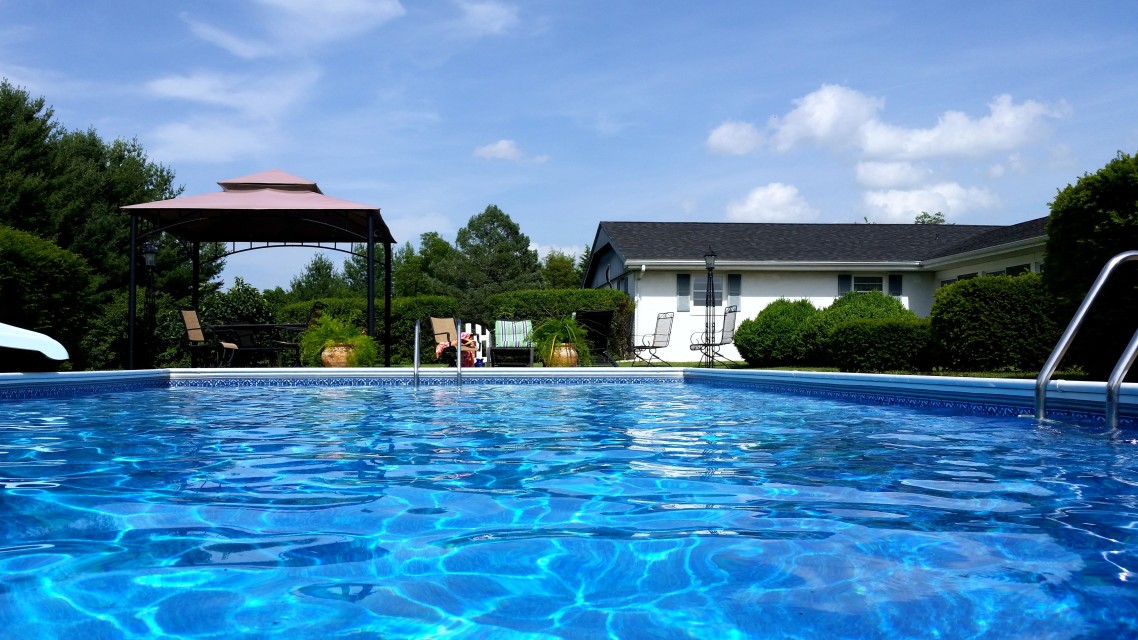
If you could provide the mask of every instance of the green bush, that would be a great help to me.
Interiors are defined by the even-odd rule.
[[[229,324],[271,324],[275,322],[273,309],[260,290],[248,284],[241,277],[236,277],[229,290],[217,292],[204,296],[198,313],[202,323],[206,325]]]
[[[750,366],[784,366],[793,364],[801,360],[801,355],[796,348],[799,330],[809,318],[819,312],[810,301],[805,299],[794,301],[781,298],[770,303],[753,319],[744,320],[739,326],[734,337],[734,343],[741,355]]]
[[[861,319],[844,322],[834,327],[830,341],[831,356],[839,370],[849,372],[913,372],[927,369],[930,338],[929,320],[920,318]]]
[[[544,290],[523,290],[491,295],[486,302],[491,317],[484,322],[492,327],[494,321],[500,319],[517,320],[530,319],[536,326],[544,320],[552,318],[563,318],[582,310],[610,310],[614,312],[609,334],[610,341],[603,349],[619,359],[628,357],[631,325],[635,305],[626,293],[613,289],[548,289]]]
[[[1003,276],[985,277],[963,280],[936,290],[930,319],[932,340],[937,354],[935,365],[958,371],[1039,371],[1058,339],[1059,329],[1053,320],[1052,303],[1039,275],[1029,273],[1013,277]]]
[[[82,342],[93,308],[95,282],[87,262],[81,257],[32,234],[0,225],[0,322],[43,333],[57,340],[67,348],[74,368],[84,368],[87,362]],[[17,370],[20,363],[11,358],[0,365],[4,370]]]
[[[339,319],[325,312],[307,329],[302,332],[300,337],[301,361],[304,366],[315,367],[323,366],[320,354],[325,347],[344,344],[353,346],[353,353],[348,357],[347,367],[366,367],[375,365],[378,358],[378,351],[374,340],[362,332],[360,328],[349,322]]]
[[[827,307],[805,320],[799,333],[797,348],[804,363],[816,366],[832,366],[834,362],[830,354],[831,338],[834,328],[841,323],[859,319],[917,318],[915,313],[906,309],[899,301],[879,291],[859,292],[851,292],[843,295]]]
[[[1138,248],[1138,155],[1120,153],[1096,173],[1082,175],[1074,185],[1069,185],[1059,191],[1052,202],[1048,221],[1043,283],[1054,303],[1052,317],[1057,326],[1066,327],[1105,264],[1118,253]],[[1094,380],[1103,380],[1107,378],[1134,332],[1134,319],[1138,313],[1138,265],[1131,263],[1119,268],[1099,293],[1067,355],[1066,362],[1082,365]],[[1132,368],[1128,381],[1138,380],[1138,368]]]

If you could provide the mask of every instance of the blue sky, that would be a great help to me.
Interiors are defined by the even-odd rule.
[[[0,0],[0,75],[53,105],[57,120],[69,129],[93,128],[105,139],[138,138],[152,159],[173,169],[187,196],[217,190],[216,181],[274,168],[312,179],[329,195],[378,206],[400,244],[433,230],[447,238],[489,204],[499,205],[542,250],[582,251],[601,220],[672,221],[911,222],[919,211],[940,211],[961,224],[1009,224],[1045,215],[1056,190],[1107,163],[1118,151],[1138,152],[1138,6],[1128,0],[1092,2],[859,2],[528,0],[523,2],[459,0],[205,0],[196,2]],[[239,276],[259,287],[285,286],[313,255],[306,249],[279,249],[231,256],[224,278]]]

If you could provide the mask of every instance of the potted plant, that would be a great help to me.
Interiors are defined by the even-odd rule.
[[[566,318],[548,318],[534,327],[530,335],[530,340],[546,366],[572,366],[591,364],[591,358],[585,330],[573,317]]]
[[[377,361],[378,353],[374,341],[361,330],[347,322],[326,313],[314,321],[300,336],[301,353],[302,363],[306,366],[344,367],[371,366]]]

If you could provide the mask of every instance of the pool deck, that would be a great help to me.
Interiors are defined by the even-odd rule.
[[[1006,416],[1031,415],[1034,407],[1034,380],[759,370],[660,368],[545,368],[527,369],[487,368],[463,369],[460,382],[456,369],[431,368],[419,371],[419,385],[432,387],[474,384],[707,384],[718,388],[745,387],[777,392],[836,398],[870,404],[892,404],[917,408],[962,410],[971,413]],[[99,372],[0,373],[0,401],[45,398],[64,398],[75,394],[128,392],[143,389],[182,387],[349,386],[414,386],[413,370],[406,368],[378,369],[343,368],[281,369],[167,369]],[[1104,422],[1106,383],[1054,380],[1048,385],[1047,418]],[[1138,425],[1138,384],[1123,384],[1120,395],[1120,413],[1124,426]]]

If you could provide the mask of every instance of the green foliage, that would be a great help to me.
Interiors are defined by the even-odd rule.
[[[1138,248],[1138,157],[1119,152],[1115,158],[1094,174],[1084,174],[1076,183],[1060,190],[1051,205],[1043,283],[1055,302],[1054,321],[1064,328],[1080,304],[1104,265],[1118,253]],[[1083,365],[1093,379],[1105,380],[1135,330],[1134,318],[1138,316],[1138,266],[1131,263],[1118,269],[1099,295],[1069,352],[1067,361]]]
[[[927,369],[930,338],[929,323],[928,319],[895,317],[883,319],[862,319],[843,322],[834,327],[830,342],[830,353],[840,371],[851,372],[913,372]]]
[[[555,250],[549,252],[541,262],[541,276],[545,288],[554,289],[568,289],[579,288],[581,284],[581,279],[577,270],[573,256],[560,251]]]
[[[454,317],[459,309],[456,299],[443,296],[416,296],[403,298],[395,298],[392,303],[391,352],[393,365],[404,365],[413,363],[414,345],[414,320],[420,320],[422,329],[420,356],[422,362],[434,361],[434,341],[430,333],[430,317]],[[366,299],[353,297],[349,298],[328,298],[319,300],[325,305],[323,313],[353,326],[362,328],[366,327]],[[304,301],[278,307],[275,312],[278,321],[284,323],[307,323],[313,304],[317,301]],[[378,352],[378,361],[383,362],[383,300],[376,300],[376,339]]]
[[[937,225],[946,223],[945,215],[941,212],[930,213],[923,211],[917,215],[914,221],[915,224],[920,224]]]
[[[301,273],[290,280],[289,296],[294,300],[311,300],[327,297],[331,298],[349,296],[350,286],[344,275],[338,272],[333,261],[322,253],[316,253]]]
[[[904,308],[899,301],[878,291],[860,292],[851,291],[838,298],[834,303],[805,320],[799,333],[798,348],[804,362],[814,366],[830,366],[833,362],[830,353],[830,343],[833,330],[839,324],[856,319],[915,318],[916,314]]]
[[[488,320],[487,298],[495,293],[538,288],[543,284],[536,251],[529,248],[530,240],[513,220],[496,206],[490,205],[483,212],[472,217],[467,224],[457,232],[455,246],[458,252],[445,274],[449,283],[455,286],[454,295],[459,299],[461,312],[465,317],[484,322]]]
[[[1058,340],[1059,330],[1053,319],[1052,303],[1038,274],[1026,273],[1015,277],[1001,276],[975,278],[956,282],[936,290],[930,319],[932,339],[936,349],[938,364],[954,370],[1021,371],[1038,371]],[[1120,351],[1111,355],[1116,361]]]
[[[378,351],[374,340],[365,334],[361,328],[350,322],[340,319],[326,311],[309,328],[302,332],[300,337],[301,353],[301,361],[304,366],[315,367],[323,366],[320,353],[327,347],[342,345],[350,345],[354,349],[348,359],[347,366],[358,367],[374,366],[378,359]]]
[[[215,293],[203,299],[199,315],[203,324],[236,324],[240,323],[263,324],[270,324],[275,322],[273,310],[271,306],[258,289],[248,284],[241,277],[236,277],[233,285],[228,291]]]
[[[604,350],[618,358],[626,357],[630,341],[629,334],[635,303],[623,292],[612,289],[554,289],[513,291],[492,296],[486,302],[488,318],[482,323],[489,326],[497,319],[518,320],[529,319],[536,325],[549,318],[563,318],[582,310],[613,310],[613,320],[610,329],[610,339]]]
[[[82,258],[32,234],[0,225],[0,307],[0,322],[43,333],[61,342],[67,349],[75,366],[81,368],[87,363],[82,343],[93,301],[93,280],[89,266]]]
[[[741,322],[734,336],[734,344],[748,364],[755,367],[785,366],[795,364],[801,360],[801,355],[798,349],[798,331],[810,317],[819,312],[810,301],[805,299],[791,301],[782,297],[768,305],[753,319],[748,319]]]
[[[529,338],[534,346],[535,353],[549,366],[554,349],[561,344],[571,344],[578,353],[578,366],[587,366],[592,363],[592,359],[584,328],[571,317],[548,318],[534,326]]]

